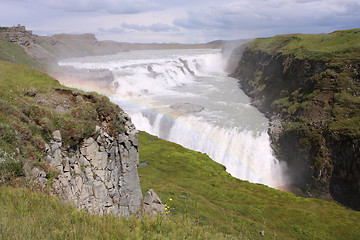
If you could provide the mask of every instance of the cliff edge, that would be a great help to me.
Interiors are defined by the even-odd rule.
[[[127,216],[141,210],[142,197],[137,167],[139,161],[138,148],[138,133],[127,114],[105,97],[94,93],[85,93],[61,86],[56,80],[45,74],[24,65],[0,61],[0,109],[1,113],[0,122],[0,185],[4,184],[26,186],[43,190],[55,194],[65,201],[89,212],[98,214],[111,213],[117,216]]]
[[[360,28],[350,30],[338,31],[328,34],[306,35],[297,34],[293,35],[282,35],[269,38],[259,38],[250,43],[245,51],[237,68],[233,74],[239,81],[243,90],[253,98],[253,103],[271,119],[270,135],[275,153],[280,160],[287,162],[292,180],[291,186],[292,190],[300,195],[325,199],[329,200],[333,199],[353,209],[360,210],[360,64]]]

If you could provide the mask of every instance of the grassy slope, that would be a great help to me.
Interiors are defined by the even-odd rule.
[[[0,153],[0,157],[8,160],[0,164],[0,183],[9,181],[12,176],[24,175],[23,171],[8,172],[12,168],[17,169],[23,165],[38,165],[46,170],[47,168],[44,160],[45,142],[49,141],[51,137],[51,133],[57,129],[60,129],[66,146],[74,146],[79,143],[82,139],[90,136],[95,133],[95,125],[101,125],[104,120],[109,127],[109,134],[118,131],[122,131],[125,119],[119,114],[120,110],[116,105],[110,103],[109,99],[93,93],[87,94],[71,90],[60,85],[58,82],[47,75],[27,66],[20,64],[16,64],[0,61]]]
[[[37,65],[33,59],[26,55],[24,49],[18,45],[13,43],[8,42],[8,41],[5,37],[1,38],[0,36],[0,60],[2,60],[15,63],[20,63],[25,64],[29,66],[37,66]]]
[[[64,204],[58,200],[43,193],[20,188],[0,187],[0,239],[7,239],[360,239],[360,213],[348,210],[335,204],[319,200],[302,198],[261,185],[253,184],[233,178],[224,171],[224,167],[214,162],[204,154],[186,149],[176,144],[165,141],[141,131],[139,138],[140,142],[140,156],[141,162],[147,161],[148,165],[139,168],[143,193],[149,188],[153,188],[170,208],[170,214],[150,219],[146,217],[132,217],[128,219],[117,219],[109,215],[101,217],[87,214]],[[260,235],[259,231],[264,231],[264,237]]]
[[[264,230],[266,239],[360,239],[360,213],[348,210],[335,204],[319,200],[301,198],[291,194],[272,189],[262,185],[252,184],[248,182],[235,179],[225,172],[223,166],[214,162],[204,154],[195,152],[145,133],[140,132],[140,162],[148,161],[148,165],[139,168],[140,175],[143,192],[150,188],[154,189],[163,201],[170,205],[172,215],[182,214],[201,224],[210,225],[214,228],[242,239],[254,239],[261,238],[259,232]],[[174,201],[169,201],[170,197]]]
[[[208,227],[203,227],[195,225],[188,220],[180,216],[168,218],[163,216],[159,216],[151,219],[144,217],[139,218],[135,216],[128,218],[118,219],[111,215],[99,216],[87,214],[61,202],[57,199],[46,194],[22,188],[0,187],[0,239],[8,240],[13,239],[60,239],[124,239],[211,239],[226,239],[221,233],[218,233]]]

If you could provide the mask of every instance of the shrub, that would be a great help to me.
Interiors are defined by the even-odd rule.
[[[0,185],[7,183],[13,179],[19,177],[25,176],[24,166],[23,161],[14,157],[14,154],[10,154],[6,152],[5,152],[0,149]]]

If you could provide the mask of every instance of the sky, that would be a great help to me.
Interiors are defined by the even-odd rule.
[[[267,37],[280,34],[299,33],[326,33],[341,29],[360,28],[360,0],[0,0],[0,26],[25,25],[28,30],[33,30],[34,34],[49,36],[60,33],[94,33],[99,40],[112,40],[124,42],[153,43],[203,43],[220,39],[224,40],[247,39],[258,37]]]

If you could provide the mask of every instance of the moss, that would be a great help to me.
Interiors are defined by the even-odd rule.
[[[291,122],[289,123],[284,126],[286,131],[291,132],[291,131],[295,131],[295,132],[302,128],[302,126],[305,124],[302,122]]]
[[[326,159],[323,157],[317,157],[316,156],[314,165],[316,166],[320,166],[326,162]]]
[[[329,130],[336,133],[341,133],[339,134],[344,135],[352,138],[353,139],[357,139],[360,135],[360,127],[359,129],[360,121],[360,116],[356,116],[348,119],[343,119],[331,122],[329,125]]]

